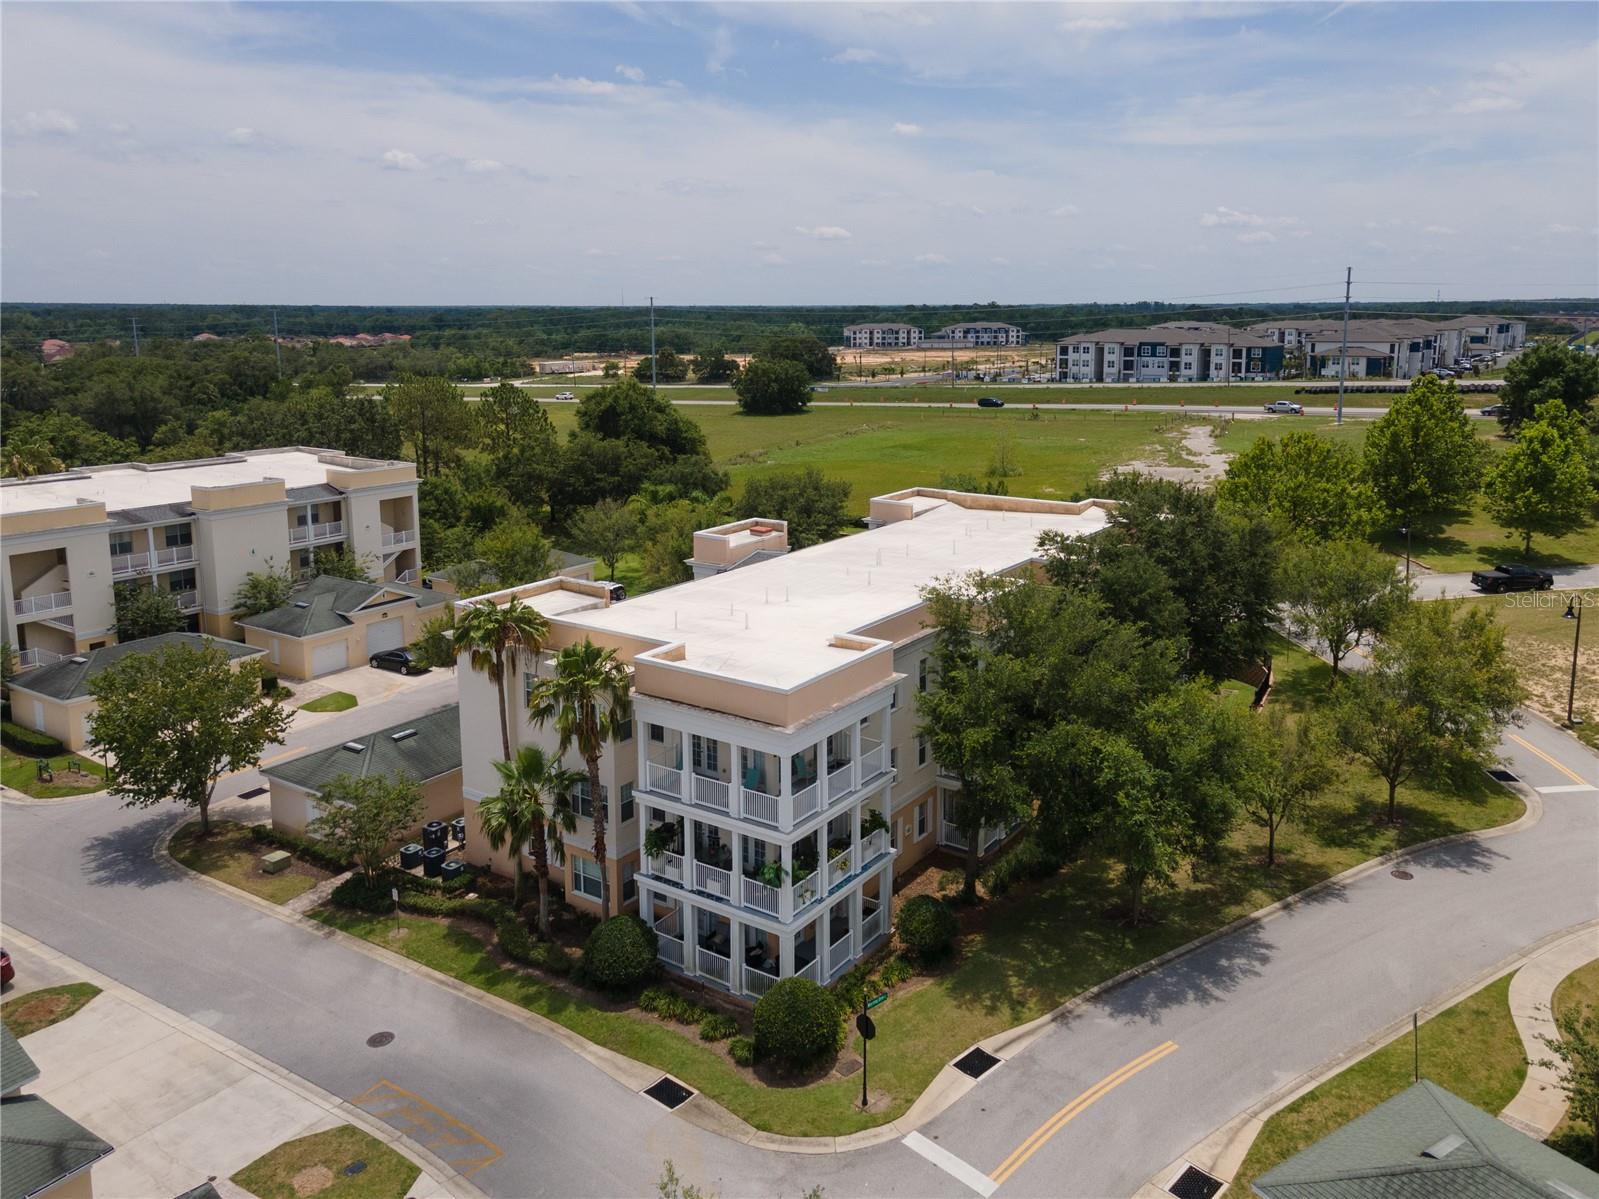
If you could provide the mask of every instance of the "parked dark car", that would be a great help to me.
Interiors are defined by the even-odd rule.
[[[1485,417],[1496,418],[1503,414],[1506,410],[1506,406],[1501,403],[1495,403],[1484,407],[1480,410],[1480,414]]]
[[[1003,400],[998,397],[992,396],[983,396],[976,399],[977,406],[984,408],[1003,408],[1005,405]]]
[[[1489,571],[1474,571],[1471,576],[1471,583],[1484,592],[1495,593],[1516,590],[1546,590],[1553,587],[1554,579],[1551,573],[1520,564],[1502,564]]]
[[[9,984],[14,978],[14,967],[8,951],[0,948],[0,985]]]
[[[429,668],[419,663],[409,650],[396,649],[379,652],[370,656],[369,665],[374,668],[393,671],[407,675],[418,675],[427,672]]]

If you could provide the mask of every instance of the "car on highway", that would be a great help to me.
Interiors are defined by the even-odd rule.
[[[1301,404],[1288,400],[1278,400],[1264,405],[1264,412],[1269,413],[1302,415],[1304,410]]]
[[[983,396],[976,399],[977,406],[984,408],[1003,408],[1005,405],[1003,400],[998,397],[992,396]]]
[[[1479,410],[1480,415],[1485,417],[1496,418],[1500,416],[1507,410],[1505,405],[1501,403],[1496,403],[1485,406]]]
[[[419,675],[428,672],[428,667],[421,664],[409,650],[401,649],[395,649],[378,652],[370,656],[369,665],[375,669],[394,671],[406,675]]]
[[[1451,379],[1456,377],[1456,372],[1448,368],[1438,368],[1431,372],[1441,379]]]
[[[574,393],[570,391],[563,391],[558,393],[554,396],[554,400],[559,401],[573,401],[577,398]]]
[[[1554,579],[1551,573],[1521,564],[1499,564],[1491,570],[1472,572],[1470,580],[1473,586],[1486,593],[1499,593],[1515,590],[1547,590],[1553,587]]]

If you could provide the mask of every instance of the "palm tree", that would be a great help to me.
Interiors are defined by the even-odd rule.
[[[557,760],[536,746],[524,746],[513,760],[493,763],[503,782],[500,791],[480,801],[478,812],[479,824],[490,847],[498,851],[511,844],[514,870],[514,906],[521,909],[524,887],[523,846],[529,846],[533,857],[539,897],[538,924],[541,936],[549,938],[549,868],[552,851],[556,862],[564,861],[564,834],[575,830],[575,816],[566,797],[582,776],[578,771],[563,769]]]
[[[606,809],[600,800],[599,759],[606,743],[612,739],[620,724],[631,717],[630,677],[626,667],[609,648],[600,648],[587,638],[581,643],[563,648],[556,657],[553,677],[538,683],[531,709],[531,718],[542,724],[553,719],[559,738],[559,752],[563,754],[574,745],[586,763],[589,794],[594,812],[594,856],[601,875],[601,918],[610,916],[610,889],[606,866]]]
[[[520,651],[536,654],[549,634],[548,622],[541,613],[514,597],[502,606],[488,600],[473,603],[460,613],[455,624],[454,641],[457,649],[467,651],[472,669],[486,674],[495,688],[498,700],[503,759],[509,761],[512,757],[509,714],[505,686]]]

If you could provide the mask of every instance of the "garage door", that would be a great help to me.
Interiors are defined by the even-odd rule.
[[[375,622],[368,626],[366,636],[366,653],[370,655],[386,650],[404,648],[404,625],[401,619],[390,619]]]
[[[340,640],[330,644],[314,648],[311,657],[311,672],[314,677],[348,668],[348,650],[346,641]]]

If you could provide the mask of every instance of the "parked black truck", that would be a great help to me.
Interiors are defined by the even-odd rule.
[[[1471,583],[1485,593],[1496,593],[1515,590],[1546,590],[1553,587],[1554,579],[1551,573],[1521,564],[1501,564],[1490,570],[1472,572]]]

